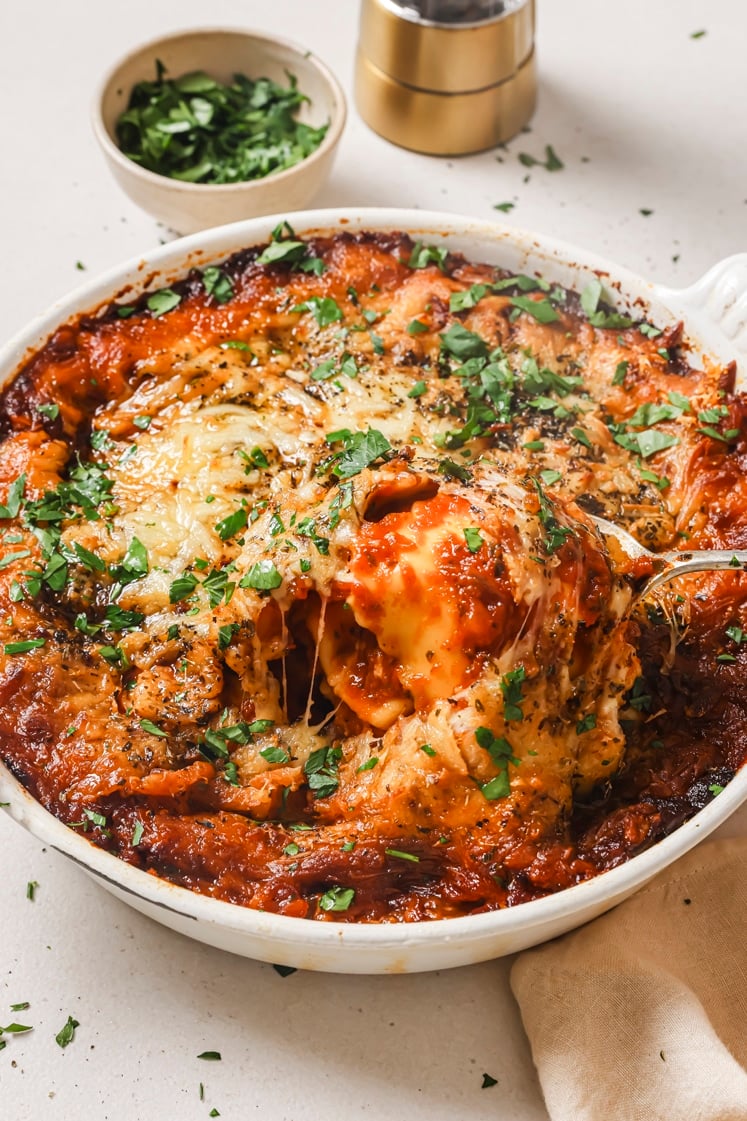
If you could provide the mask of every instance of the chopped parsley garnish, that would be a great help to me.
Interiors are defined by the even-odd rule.
[[[346,479],[353,477],[389,453],[392,449],[390,443],[380,431],[370,428],[365,432],[352,432],[345,430],[339,433],[330,433],[326,438],[328,443],[342,442],[344,451],[335,454],[332,458],[332,473],[339,478]]]
[[[421,860],[417,855],[401,850],[393,848],[385,848],[385,854],[396,859],[404,860],[410,862],[417,863]]]
[[[151,172],[189,183],[230,184],[259,179],[290,168],[317,149],[326,134],[328,124],[315,128],[295,118],[299,109],[308,98],[298,89],[296,77],[286,70],[288,85],[281,85],[267,77],[252,79],[238,72],[226,84],[201,71],[193,71],[171,79],[164,77],[164,67],[157,61],[155,80],[135,83],[126,110],[116,121],[117,143],[127,157]]]
[[[576,733],[581,734],[585,733],[597,727],[597,719],[595,713],[589,713],[577,722],[576,727]]]
[[[543,160],[532,155],[524,152],[519,153],[518,158],[520,163],[527,168],[531,168],[537,166],[542,167],[546,170],[552,172],[563,169],[565,165],[554,150],[553,146],[549,144],[545,146],[545,159]]]
[[[442,350],[460,360],[487,357],[488,351],[488,345],[481,336],[469,330],[459,323],[453,323],[448,330],[440,336]]]
[[[466,527],[463,532],[466,543],[469,550],[473,554],[478,552],[484,543],[484,541],[478,529],[473,527]]]
[[[226,650],[230,644],[233,638],[238,632],[240,628],[239,624],[235,622],[223,625],[218,628],[218,648],[222,651]]]
[[[231,279],[218,266],[209,266],[203,270],[202,275],[203,284],[207,295],[212,297],[219,304],[224,304],[230,301],[234,295],[234,288]]]
[[[679,444],[679,437],[651,428],[632,434],[617,434],[614,438],[616,442],[626,449],[636,452],[644,459],[648,458],[662,450]]]
[[[140,727],[146,732],[152,735],[163,738],[167,738],[167,733],[165,732],[153,722],[146,718],[140,720]]]
[[[220,1052],[216,1051],[205,1051],[197,1055],[197,1058],[202,1060],[209,1061],[221,1061],[222,1057]]]
[[[536,300],[529,296],[516,296],[510,298],[511,305],[516,308],[530,315],[540,323],[547,324],[560,320],[560,315],[547,298]]]
[[[448,255],[448,249],[445,247],[440,247],[429,245],[419,241],[415,245],[407,262],[408,266],[413,269],[421,269],[426,267],[432,263],[437,265],[442,272],[445,272]]]
[[[504,213],[507,213],[514,209],[516,204],[511,201],[505,201],[505,202],[494,204],[492,208]]]
[[[424,395],[427,391],[427,383],[423,380],[417,380],[407,394],[408,398],[418,398]]]
[[[342,311],[334,299],[327,297],[318,297],[314,296],[291,308],[291,312],[298,313],[308,311],[313,314],[318,326],[323,327],[328,326],[343,319]]]
[[[141,842],[144,831],[144,825],[142,821],[136,821],[131,839],[131,847],[137,847]]]
[[[363,763],[356,769],[356,773],[363,773],[371,770],[375,768],[380,760],[375,756],[370,758]]]
[[[226,541],[233,537],[248,525],[248,515],[246,507],[242,506],[214,525],[215,529],[222,541]]]
[[[4,645],[4,651],[6,655],[15,655],[25,653],[43,647],[47,639],[41,638],[37,638],[16,642],[8,643]]]
[[[539,502],[539,511],[538,515],[540,523],[545,532],[544,544],[547,555],[552,555],[565,544],[567,538],[575,535],[573,530],[560,524],[554,511],[554,507],[545,494],[541,484],[538,479],[532,479],[538,494]]]
[[[319,900],[319,905],[322,910],[326,912],[344,912],[348,910],[352,903],[355,897],[355,891],[351,888],[346,888],[339,886],[333,886],[323,893]]]
[[[14,518],[18,515],[23,499],[25,488],[26,478],[26,474],[24,473],[16,478],[9,488],[6,503],[5,505],[0,505],[0,519],[10,519]]]
[[[27,882],[26,893],[26,898],[30,901],[34,901],[35,897],[35,891],[39,887],[39,883],[36,880]]]
[[[443,474],[447,478],[454,478],[459,480],[464,483],[470,483],[472,480],[472,475],[468,468],[448,458],[445,458],[439,462],[438,470],[439,474]]]
[[[56,1042],[60,1048],[64,1049],[73,1041],[75,1034],[75,1030],[80,1026],[79,1022],[69,1015],[65,1024],[55,1037]]]
[[[49,420],[55,420],[59,415],[59,405],[54,403],[44,404],[37,406],[37,412]]]
[[[506,721],[523,721],[524,715],[521,706],[524,700],[522,685],[526,678],[525,667],[521,666],[501,677],[500,686],[504,702],[504,717]]]
[[[154,319],[161,316],[176,308],[181,303],[181,296],[170,288],[165,288],[153,292],[148,298],[146,302],[148,307]]]
[[[510,784],[508,774],[508,764],[518,765],[520,761],[515,758],[511,744],[503,737],[495,737],[491,730],[481,725],[475,731],[475,737],[479,746],[488,752],[499,771],[498,775],[481,786],[481,790],[487,800],[492,801],[508,796],[510,792]]]
[[[418,319],[413,319],[408,325],[406,330],[409,335],[414,336],[419,334],[426,333],[430,330],[429,326]]]
[[[288,222],[284,221],[273,230],[271,236],[271,242],[257,259],[257,263],[261,265],[283,263],[291,268],[320,275],[325,271],[324,263],[321,258],[313,256],[309,247],[306,243],[296,238],[295,232]]]
[[[614,386],[624,386],[625,382],[625,378],[629,367],[629,360],[623,360],[617,364],[611,383]]]
[[[284,764],[288,762],[290,758],[289,754],[283,749],[277,746],[269,746],[260,750],[259,754],[265,761],[271,764]]]
[[[304,770],[309,788],[313,791],[317,798],[325,798],[336,792],[339,784],[338,770],[340,761],[342,757],[342,751],[340,747],[325,746],[313,751],[309,756],[304,765]]]
[[[184,573],[172,582],[169,589],[169,599],[172,604],[178,603],[192,594],[197,586],[198,582],[197,578],[191,573]]]
[[[298,970],[295,967],[291,967],[278,964],[274,964],[272,967],[280,976],[284,978],[293,974]]]
[[[436,750],[428,743],[420,745],[419,750],[423,751],[427,755],[430,757],[435,757],[437,754]]]
[[[282,583],[282,575],[271,560],[263,559],[254,564],[239,582],[241,588],[251,588],[261,591],[268,591],[278,588]]]
[[[482,1078],[482,1084],[481,1089],[490,1088],[498,1084],[498,1080],[494,1078],[494,1077],[487,1073],[483,1073]]]

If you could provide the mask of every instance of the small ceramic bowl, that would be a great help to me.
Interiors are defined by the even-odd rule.
[[[93,129],[111,171],[121,188],[138,206],[178,233],[190,233],[246,218],[301,209],[313,198],[328,177],[346,118],[346,103],[342,88],[330,70],[308,50],[285,40],[233,28],[192,30],[168,35],[137,48],[114,66],[103,79],[93,103]],[[297,119],[316,128],[329,121],[327,134],[318,148],[295,166],[260,179],[231,184],[188,183],[146,170],[124,155],[116,141],[116,122],[127,107],[133,86],[139,81],[155,79],[157,59],[171,78],[200,69],[224,83],[240,72],[251,78],[267,77],[287,86],[289,72],[297,78],[299,90],[311,99],[300,107]]]

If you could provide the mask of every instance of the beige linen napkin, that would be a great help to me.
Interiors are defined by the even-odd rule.
[[[520,955],[512,968],[511,984],[521,1010],[551,1121],[747,1121],[747,838],[702,845],[619,907],[578,931]]]

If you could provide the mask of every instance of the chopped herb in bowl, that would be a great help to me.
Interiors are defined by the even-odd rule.
[[[330,122],[315,128],[295,119],[300,106],[309,100],[298,88],[296,77],[287,71],[288,85],[283,86],[263,76],[255,80],[237,73],[230,84],[224,84],[199,70],[174,79],[166,78],[164,65],[157,61],[155,80],[137,82],[132,91],[127,110],[117,119],[116,138],[122,153],[148,171],[189,183],[230,184],[259,179],[294,166],[318,148],[325,136]]]

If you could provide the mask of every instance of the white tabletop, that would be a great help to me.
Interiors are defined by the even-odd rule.
[[[227,1121],[260,1115],[273,1121],[367,1118],[416,1121],[547,1121],[508,979],[509,960],[428,976],[364,978],[296,973],[283,979],[270,967],[214,951],[163,929],[111,898],[73,867],[0,815],[0,1025],[16,1020],[35,1026],[32,1033],[12,1037],[0,1055],[0,1114],[9,1121],[205,1119],[215,1110]],[[744,125],[747,7],[742,0],[629,0],[624,4],[539,0],[540,107],[530,129],[502,151],[459,160],[434,159],[402,152],[369,132],[352,109],[332,178],[317,205],[393,205],[440,209],[534,228],[597,251],[653,279],[685,285],[720,258],[747,248],[747,138]],[[350,92],[357,19],[353,0],[167,0],[105,4],[48,2],[0,7],[2,155],[0,159],[0,320],[5,338],[82,279],[173,236],[128,202],[108,174],[89,130],[90,96],[105,68],[130,47],[166,31],[209,24],[254,27],[302,41],[329,63]],[[550,142],[566,166],[553,173],[520,165],[518,152],[541,155]],[[70,1014],[81,1024],[65,1051],[53,1039]],[[721,832],[747,834],[747,808]],[[205,1049],[222,1053],[220,1063],[197,1059]],[[498,215],[493,205],[513,200],[512,212]],[[26,899],[27,882],[38,881],[34,901]],[[29,1010],[12,1013],[9,1005],[27,1001]],[[484,1071],[499,1083],[482,1090]]]

